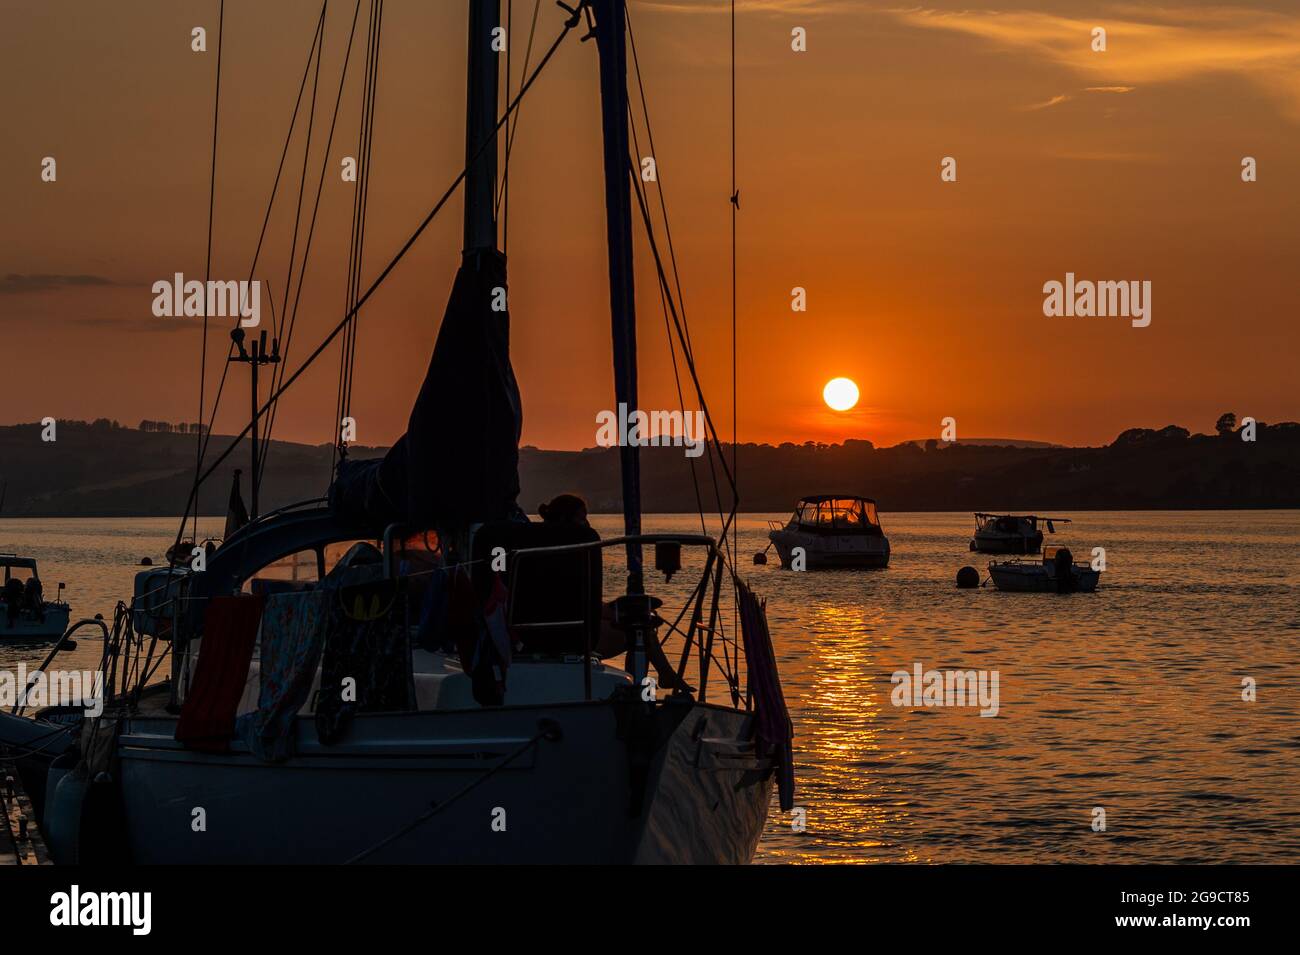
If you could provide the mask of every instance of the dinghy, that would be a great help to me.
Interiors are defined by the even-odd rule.
[[[1088,593],[1095,591],[1098,585],[1101,572],[1092,568],[1089,564],[1075,563],[1069,548],[1050,546],[1045,549],[1040,561],[1016,560],[989,563],[988,567],[992,580],[999,591],[1013,592]]]

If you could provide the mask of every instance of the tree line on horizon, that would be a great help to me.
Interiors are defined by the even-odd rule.
[[[1196,434],[1177,426],[1127,429],[1103,447],[1017,446],[907,442],[884,449],[858,438],[836,443],[741,444],[736,449],[742,511],[786,511],[801,495],[847,492],[877,499],[882,510],[1012,510],[1020,507],[1090,509],[1300,507],[1300,423],[1254,424],[1254,442],[1239,440],[1244,430],[1234,414],[1224,413],[1212,434]],[[7,482],[6,516],[172,516],[182,511],[195,472],[193,442],[161,439],[157,431],[115,427],[110,418],[61,426],[58,442],[41,443],[38,425],[0,426],[0,480]],[[559,493],[580,493],[594,512],[619,512],[622,500],[617,447],[558,452],[525,446],[520,453],[521,506],[528,511]],[[643,504],[648,512],[695,512],[699,500],[707,512],[728,511],[732,500],[714,449],[693,462],[677,447],[641,449]],[[331,447],[273,441],[261,493],[264,510],[326,495],[330,484]],[[234,468],[246,468],[249,449],[246,439],[206,484],[200,498],[201,514],[224,515]],[[386,449],[353,447],[354,459],[382,456]],[[721,450],[730,466],[733,449],[726,444]]]
[[[171,422],[160,420],[142,419],[135,429],[129,429],[116,419],[98,418],[91,420],[56,418],[58,428],[83,428],[101,431],[132,430],[149,433],[199,434],[210,432],[210,426],[199,422]],[[1189,438],[1193,435],[1189,429],[1170,424],[1160,429],[1133,428],[1120,432],[1113,444],[1125,444],[1154,439]],[[877,449],[873,441],[862,438],[847,438],[841,443],[829,443],[810,440],[800,443],[786,441],[775,445],[762,442],[741,442],[739,447],[769,447],[785,450],[797,448],[821,450],[837,447],[862,447]],[[1225,412],[1217,418],[1214,430],[1220,437],[1240,433],[1237,416],[1234,412]],[[1039,441],[1019,441],[1013,438],[1008,445],[992,444],[993,439],[972,439],[982,446],[1029,447],[1066,447]],[[946,442],[931,438],[923,441],[907,440],[891,447],[920,444],[926,450],[935,450],[962,444],[962,440]],[[41,428],[40,422],[1,424],[0,428]],[[1297,422],[1283,422],[1271,428],[1297,426]],[[520,450],[544,451],[534,445],[525,445]],[[301,444],[296,442],[274,440],[273,444]],[[387,450],[386,446],[377,446],[375,450]],[[1257,427],[1265,427],[1264,422],[1257,422]],[[586,447],[583,451],[599,450]],[[729,443],[723,442],[723,447],[730,447]],[[308,446],[331,446],[324,444]]]

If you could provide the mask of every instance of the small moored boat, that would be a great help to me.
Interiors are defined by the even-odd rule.
[[[853,495],[820,495],[800,499],[788,523],[770,522],[769,539],[778,551],[783,569],[795,566],[801,548],[804,569],[843,567],[862,568],[882,568],[888,565],[891,548],[879,522],[876,501]]]
[[[1016,592],[1051,592],[1055,593],[1094,592],[1098,584],[1101,572],[1086,564],[1075,563],[1069,548],[1050,546],[1045,548],[1041,561],[1014,560],[989,563],[988,567],[992,580],[999,591]]]
[[[1055,533],[1055,523],[1070,523],[1069,519],[1043,517],[1035,515],[981,513],[975,513],[976,529],[969,546],[971,551],[1004,554],[1036,554],[1042,546],[1044,537],[1041,527],[1044,523],[1050,533]]]
[[[70,606],[61,599],[63,584],[59,584],[55,600],[45,600],[35,559],[11,554],[0,554],[0,569],[3,575],[3,586],[0,590],[0,642],[14,642],[56,640],[64,634],[69,622]]]

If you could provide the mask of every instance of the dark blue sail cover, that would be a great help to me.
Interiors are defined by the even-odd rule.
[[[374,526],[401,523],[411,530],[464,528],[471,523],[519,517],[518,445],[522,426],[522,411],[518,387],[509,358],[509,312],[505,309],[506,269],[503,255],[487,250],[467,256],[458,271],[425,379],[409,418],[407,430],[382,460],[342,462],[330,493],[331,505],[343,520]]]

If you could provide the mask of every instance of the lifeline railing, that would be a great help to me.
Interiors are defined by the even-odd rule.
[[[716,540],[704,534],[652,533],[567,544],[523,548],[507,551],[512,586],[507,589],[506,624],[511,632],[582,627],[584,699],[592,700],[593,632],[597,632],[606,606],[602,599],[599,617],[591,619],[591,572],[583,575],[581,618],[523,621],[517,619],[520,574],[523,568],[540,560],[568,555],[588,555],[601,550],[635,544],[655,547],[655,568],[670,577],[679,570],[682,546],[704,549],[706,555],[704,569],[675,619],[670,623],[654,613],[659,607],[651,594],[625,594],[610,602],[614,617],[611,624],[627,633],[634,680],[639,686],[651,662],[676,674],[676,693],[686,687],[685,675],[693,649],[698,659],[697,700],[706,702],[710,671],[717,665],[727,684],[734,704],[743,701],[739,680],[741,644],[736,634],[734,655],[724,633],[722,638],[723,662],[715,654],[716,637],[722,633],[720,607],[724,565]],[[401,528],[393,524],[383,534],[385,569],[392,577],[398,573],[398,553],[402,542]],[[661,624],[682,635],[684,641],[676,667],[669,661],[658,633]],[[679,625],[689,609],[691,615],[684,632]],[[709,600],[706,624],[704,603]]]
[[[648,663],[656,663],[656,669],[665,667],[674,671],[679,685],[683,686],[692,647],[698,649],[699,671],[698,700],[706,701],[710,669],[718,662],[713,654],[715,636],[718,631],[723,566],[717,542],[706,534],[652,533],[570,544],[525,548],[511,552],[514,559],[514,574],[518,575],[525,561],[570,554],[580,554],[632,544],[654,546],[656,556],[655,567],[670,577],[680,569],[680,549],[683,545],[705,549],[706,555],[705,569],[676,618],[669,626],[670,632],[682,633],[684,642],[677,666],[672,668],[658,634],[659,623],[667,623],[655,614],[654,596],[647,594],[625,594],[612,601],[615,627],[627,631],[634,680],[640,685]],[[581,621],[544,622],[553,626],[583,625],[586,639],[584,658],[584,691],[586,699],[591,700],[592,622],[585,615]],[[733,669],[731,653],[724,653],[727,663],[718,665],[732,692],[733,700],[739,702],[739,646],[738,642]],[[514,629],[523,629],[534,625],[515,623],[513,616],[517,587],[511,587],[507,609],[507,624]],[[703,602],[712,590],[707,627],[703,618]],[[689,608],[692,615],[684,633],[678,627]],[[583,608],[590,607],[590,592],[584,592]]]
[[[97,626],[101,628],[106,646],[109,640],[109,628],[101,617],[85,618],[69,626],[39,666],[29,674],[27,684],[17,698],[10,712],[16,716],[21,715],[26,706],[30,691],[50,664],[61,651],[75,647],[75,643],[69,646],[69,642],[74,632],[85,626]]]

